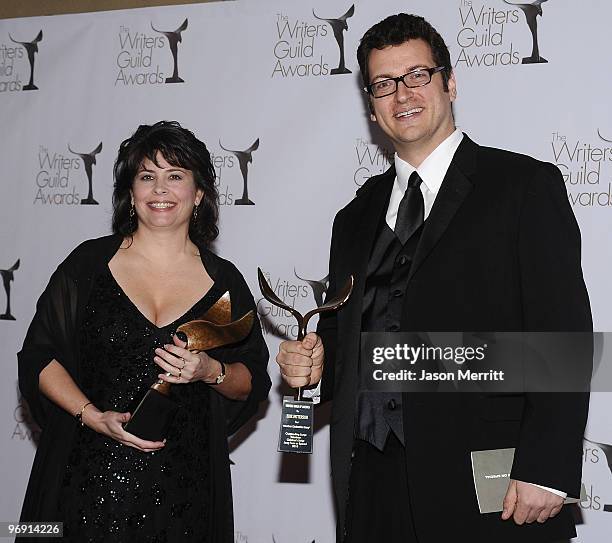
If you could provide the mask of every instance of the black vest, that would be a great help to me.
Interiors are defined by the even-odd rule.
[[[400,331],[400,323],[410,268],[423,227],[419,228],[403,246],[386,222],[386,217],[383,213],[374,245],[369,259],[363,303],[361,331],[366,332],[391,332]],[[365,390],[365,373],[359,365],[360,387],[357,399],[357,414],[355,437],[367,441],[382,451],[389,433],[392,430],[400,442],[404,444],[403,422],[401,404],[401,393],[391,393],[369,392]]]

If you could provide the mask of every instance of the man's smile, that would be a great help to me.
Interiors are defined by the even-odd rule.
[[[424,108],[420,107],[415,107],[407,110],[403,110],[394,114],[394,117],[398,119],[403,118],[410,117],[423,111]]]

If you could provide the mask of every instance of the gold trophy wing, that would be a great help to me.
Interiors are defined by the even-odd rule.
[[[218,324],[229,324],[231,321],[231,299],[229,291],[226,291],[198,320],[203,320]]]
[[[184,324],[178,327],[177,331],[185,334],[187,338],[187,349],[194,351],[203,351],[238,342],[246,338],[251,330],[254,320],[254,314],[253,309],[235,321],[231,322],[231,301],[229,292],[225,292],[201,318]]]

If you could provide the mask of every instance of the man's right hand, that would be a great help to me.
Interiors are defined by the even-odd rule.
[[[316,334],[311,332],[306,335],[302,341],[283,341],[280,345],[278,354],[276,360],[279,365],[282,377],[292,388],[304,387],[317,384],[321,380],[324,357],[324,348],[320,337]]]

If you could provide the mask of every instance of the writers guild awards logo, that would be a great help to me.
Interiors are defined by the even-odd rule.
[[[255,205],[253,201],[249,199],[248,192],[248,167],[249,163],[252,163],[252,153],[258,149],[259,145],[259,139],[258,137],[250,147],[243,151],[233,150],[225,148],[219,140],[219,144],[222,149],[235,155],[238,160],[243,179],[243,192],[242,197],[235,200],[235,205]]]
[[[540,56],[539,50],[537,30],[537,16],[542,17],[543,12],[541,4],[548,0],[535,0],[530,3],[519,3],[511,2],[507,0],[503,0],[506,4],[518,7],[524,12],[527,24],[532,35],[532,51],[531,56],[522,58],[522,64],[528,64],[547,63],[548,61],[544,58]]]
[[[355,167],[353,178],[355,185],[360,187],[371,177],[375,175],[380,174],[387,170],[394,161],[394,151],[387,148],[382,147],[376,143],[370,142],[368,138],[362,137],[355,138],[355,154],[357,161],[354,166]]]
[[[14,316],[11,314],[10,297],[11,290],[10,288],[10,284],[14,279],[14,271],[18,270],[20,263],[19,258],[12,267],[8,269],[1,269],[0,274],[2,278],[4,288],[6,295],[6,308],[4,313],[0,315],[0,320],[16,320]]]
[[[583,484],[583,490],[581,493],[581,500],[580,504],[583,508],[587,508],[597,510],[603,509],[604,512],[612,512],[612,503],[605,504],[601,508],[600,498],[599,496],[595,496],[593,492],[593,487],[591,484],[590,492],[587,492]],[[594,445],[603,451],[606,458],[607,465],[611,475],[612,475],[612,445],[589,440],[585,438],[584,440]],[[593,454],[597,450],[585,449],[585,454],[590,451],[591,455],[590,461],[593,463],[597,463],[599,461],[599,457]]]
[[[18,403],[14,410],[14,420],[16,424],[11,436],[11,439],[27,440],[32,442],[37,445],[40,439],[41,430],[40,428],[33,419],[28,406],[21,395],[19,389],[17,388]]]
[[[316,280],[308,279],[303,278],[298,275],[294,267],[294,275],[300,280],[305,282],[311,287],[317,308],[323,306],[323,300],[329,286],[329,275],[320,280]]]
[[[42,29],[40,31],[34,40],[30,42],[23,42],[15,40],[9,33],[9,38],[14,42],[24,47],[26,50],[30,67],[30,74],[29,83],[22,88],[22,90],[38,90],[38,87],[34,83],[34,73],[35,55],[38,51],[38,42],[42,41],[43,35]]]
[[[333,75],[338,74],[347,74],[352,73],[345,65],[344,38],[344,31],[348,30],[347,19],[354,15],[355,8],[353,4],[344,15],[335,19],[328,19],[317,16],[313,8],[313,14],[315,18],[325,21],[331,26],[339,49],[340,58],[338,67],[332,69],[330,73]]]
[[[68,148],[70,152],[80,157],[84,164],[85,170],[88,180],[88,194],[87,198],[81,199],[81,205],[98,205],[98,202],[93,197],[92,183],[93,165],[96,164],[96,160],[95,156],[102,150],[102,142],[101,142],[94,150],[89,153],[81,153],[73,151],[68,143]]]
[[[611,175],[612,153],[612,139],[605,136],[598,127],[591,138],[583,138],[574,133],[569,135],[559,130],[555,130],[552,134],[551,146],[553,163],[560,169],[567,191],[571,206],[588,207],[603,207],[608,208],[612,207],[612,179]]]
[[[178,43],[182,41],[182,32],[187,29],[188,23],[187,17],[182,24],[174,31],[165,31],[157,30],[151,22],[151,28],[156,32],[164,35],[168,40],[173,59],[174,65],[172,76],[165,79],[165,83],[182,83],[185,81],[178,75]]]

